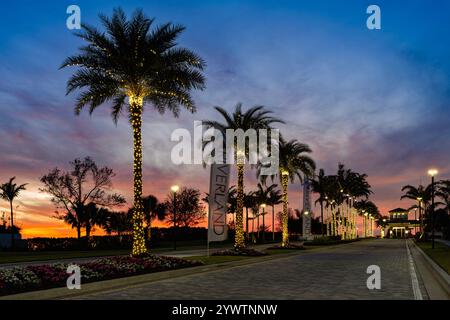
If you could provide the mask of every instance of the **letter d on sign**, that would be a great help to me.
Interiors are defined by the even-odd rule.
[[[69,265],[67,269],[66,273],[70,274],[70,275],[67,280],[66,284],[68,289],[71,290],[75,289],[80,291],[81,287],[81,274],[80,267],[76,265]]]
[[[377,290],[381,289],[381,270],[379,266],[375,265],[370,265],[367,269],[366,274],[371,274],[368,278],[366,282],[367,288],[370,290],[378,289]]]

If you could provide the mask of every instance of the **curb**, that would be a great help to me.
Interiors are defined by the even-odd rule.
[[[430,267],[430,270],[432,270],[434,275],[436,279],[449,296],[450,296],[450,275],[428,256],[414,241],[411,241],[417,250],[425,259]]]

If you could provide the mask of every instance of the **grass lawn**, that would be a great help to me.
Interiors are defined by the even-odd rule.
[[[22,262],[43,261],[51,260],[68,259],[95,257],[109,256],[122,255],[129,254],[130,250],[123,249],[125,250],[103,250],[81,251],[63,251],[41,252],[0,252],[0,264],[5,264]]]
[[[243,260],[251,258],[255,258],[256,257],[236,256],[194,256],[190,257],[186,257],[183,259],[189,260],[193,260],[200,261],[206,264],[206,265],[223,263]]]
[[[77,251],[53,251],[31,252],[14,252],[0,251],[0,264],[7,264],[25,262],[42,261],[66,259],[71,259],[95,257],[99,257],[123,255],[127,255],[131,253],[131,249],[119,249],[117,250],[99,250]],[[197,241],[187,241],[177,243],[177,252],[189,250],[197,250],[206,248],[206,244],[201,243]],[[166,243],[156,248],[151,248],[151,253],[171,252],[173,249],[173,243]],[[211,248],[216,248],[229,247],[230,243],[219,243],[211,246]]]
[[[432,259],[440,266],[449,274],[450,274],[450,247],[449,247],[444,244],[437,242],[435,242],[435,249],[430,248],[432,246],[431,242],[417,242],[416,244]]]

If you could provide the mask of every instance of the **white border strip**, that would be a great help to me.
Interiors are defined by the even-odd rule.
[[[408,240],[406,240],[406,246],[408,259],[410,272],[412,283],[413,292],[415,300],[423,300],[423,297],[421,293],[417,276],[414,265],[414,263],[408,244]]]

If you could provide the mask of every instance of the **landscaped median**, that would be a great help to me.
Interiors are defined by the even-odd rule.
[[[89,262],[79,264],[82,283],[86,283],[93,282],[157,272],[203,265],[203,262],[194,260],[188,260],[170,257],[164,257],[152,255],[141,257],[119,256],[114,257],[102,258]],[[8,295],[16,293],[60,287],[66,286],[66,282],[69,276],[67,272],[69,264],[45,264],[43,265],[33,265],[22,267],[17,267],[6,269],[0,269],[0,295]]]

